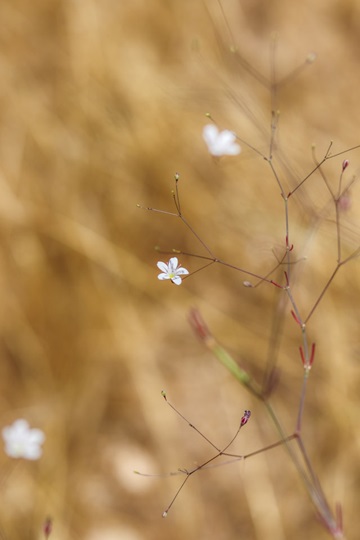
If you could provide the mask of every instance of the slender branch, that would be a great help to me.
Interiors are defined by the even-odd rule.
[[[328,280],[321,293],[315,302],[304,322],[304,324],[308,324],[307,323],[312,316],[325,294],[333,280],[340,268],[342,264],[343,263],[338,263],[336,267]]]

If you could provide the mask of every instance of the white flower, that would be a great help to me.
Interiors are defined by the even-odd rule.
[[[228,130],[224,130],[220,132],[216,126],[212,124],[207,124],[203,129],[203,137],[207,145],[209,152],[214,156],[219,157],[225,155],[237,155],[240,153],[241,149],[240,145],[236,143],[236,135],[232,132]]]
[[[186,269],[179,266],[177,257],[172,257],[167,264],[160,261],[157,263],[157,267],[163,272],[157,276],[159,280],[166,280],[170,279],[174,283],[177,285],[180,285],[182,281],[181,275],[186,275],[190,272]]]
[[[5,443],[5,451],[8,456],[15,458],[22,458],[30,460],[35,460],[39,459],[42,453],[41,445],[45,439],[44,433],[39,429],[30,429],[28,422],[23,419],[18,419],[11,426],[5,427],[2,431],[2,436]]]

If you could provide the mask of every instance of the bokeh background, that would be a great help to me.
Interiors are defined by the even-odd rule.
[[[300,333],[287,307],[284,318],[277,317],[282,291],[273,287],[243,288],[244,275],[218,265],[196,274],[178,287],[157,280],[156,261],[169,259],[155,252],[154,246],[205,254],[200,244],[178,218],[140,209],[138,205],[172,211],[173,175],[178,172],[182,208],[186,218],[218,257],[262,275],[274,266],[284,244],[284,206],[275,180],[263,158],[244,145],[239,157],[213,160],[200,136],[209,111],[220,128],[228,128],[262,152],[268,153],[271,102],[268,89],[254,72],[269,80],[273,68],[278,81],[304,63],[308,53],[315,52],[318,59],[278,89],[276,105],[281,113],[274,159],[283,185],[290,189],[313,169],[312,143],[320,159],[333,140],[333,154],[360,144],[359,66],[360,6],[356,0],[277,1],[97,0],[14,0],[0,5],[0,275],[1,299],[0,424],[5,427],[21,416],[47,433],[42,460],[15,464],[1,452],[1,539],[43,538],[41,527],[47,515],[54,519],[53,539],[116,540],[210,540],[327,539],[287,453],[281,447],[242,463],[194,474],[165,520],[161,516],[182,478],[134,476],[133,469],[156,475],[191,467],[212,455],[212,449],[168,407],[159,393],[166,388],[169,400],[218,446],[225,445],[235,431],[244,409],[252,409],[252,417],[233,448],[242,455],[278,440],[267,413],[203,347],[191,331],[187,319],[190,308],[197,306],[216,336],[260,382],[268,359],[276,357],[281,376],[272,401],[287,432],[294,430],[302,375],[299,353]],[[359,433],[359,261],[352,261],[341,269],[308,325],[309,337],[318,347],[309,383],[303,430],[309,453],[330,504],[343,503],[346,538],[358,538],[360,494]],[[290,202],[290,229],[294,250],[294,291],[301,313],[307,315],[336,265],[337,249],[333,206],[321,176],[313,175]],[[359,186],[355,181],[349,193],[350,206],[341,217],[344,258],[360,244]],[[336,190],[343,158],[351,160],[343,181],[359,176],[360,150],[331,159],[324,168],[329,182]],[[180,262],[192,272],[201,266],[200,261],[183,255]]]

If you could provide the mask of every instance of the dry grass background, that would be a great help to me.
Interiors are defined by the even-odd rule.
[[[140,540],[327,539],[288,457],[281,448],[238,465],[201,473],[192,478],[166,520],[160,519],[180,480],[135,477],[133,469],[157,473],[172,471],[209,457],[210,449],[165,404],[159,392],[165,388],[171,401],[219,446],[230,438],[245,407],[254,411],[235,448],[242,454],[272,443],[277,437],[264,411],[197,342],[186,321],[189,307],[198,306],[215,334],[256,376],[261,374],[267,357],[276,300],[282,291],[264,287],[254,290],[242,288],[242,275],[217,267],[196,275],[179,288],[157,280],[155,245],[199,251],[196,242],[178,220],[137,209],[136,204],[172,210],[173,173],[180,171],[182,205],[187,217],[215,252],[231,262],[261,273],[274,263],[272,248],[279,249],[284,239],[283,204],[265,162],[245,148],[239,157],[213,162],[200,136],[209,110],[220,126],[232,129],[265,152],[269,119],[269,97],[229,53],[229,34],[217,1],[164,0],[76,1],[66,0],[13,1],[0,5],[0,120],[1,348],[0,379],[1,426],[21,416],[47,433],[44,456],[38,463],[22,463],[9,472],[5,454],[1,458],[3,468],[0,525],[5,539],[41,538],[41,525],[46,515],[54,517],[53,539]],[[279,93],[280,121],[279,146],[290,167],[281,179],[289,186],[312,168],[311,143],[316,143],[320,157],[333,139],[335,152],[360,143],[359,65],[360,7],[355,0],[275,2],[223,0],[223,7],[240,54],[253,66],[269,75],[271,34],[278,31],[277,68],[280,77],[302,62],[310,51],[316,51],[319,60]],[[347,538],[357,539],[360,484],[359,447],[359,263],[355,261],[342,269],[309,325],[309,334],[318,347],[306,405],[304,435],[329,502],[342,501]],[[316,221],[329,199],[320,176],[314,176],[291,205],[291,231],[297,257],[309,257],[297,267],[296,295],[303,313],[309,310],[336,263],[336,232],[332,220]],[[282,374],[274,401],[288,432],[294,428],[302,372],[298,355],[299,333],[291,317],[285,318],[278,363]],[[359,244],[359,185],[352,187],[352,207],[344,217],[344,245],[348,253]],[[328,163],[326,171],[335,183],[344,157],[350,158],[349,177],[360,170],[359,150]],[[183,257],[182,263],[193,272],[197,261]]]

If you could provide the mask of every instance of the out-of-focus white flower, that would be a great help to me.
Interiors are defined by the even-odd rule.
[[[207,124],[203,129],[203,137],[207,145],[210,154],[219,157],[225,155],[237,155],[240,153],[241,149],[240,145],[236,143],[236,135],[232,132],[228,130],[224,130],[220,132],[216,126],[212,124]]]
[[[2,432],[2,436],[5,443],[5,451],[8,456],[15,458],[22,458],[30,460],[35,460],[39,459],[42,453],[42,449],[41,446],[45,440],[45,434],[39,429],[31,429],[27,421],[23,419],[18,419],[10,426],[3,428]]]
[[[159,261],[156,266],[163,272],[157,276],[159,280],[166,280],[170,279],[174,283],[179,286],[182,282],[182,278],[180,276],[189,274],[189,272],[186,268],[182,268],[178,263],[177,257],[173,257],[166,263]]]

